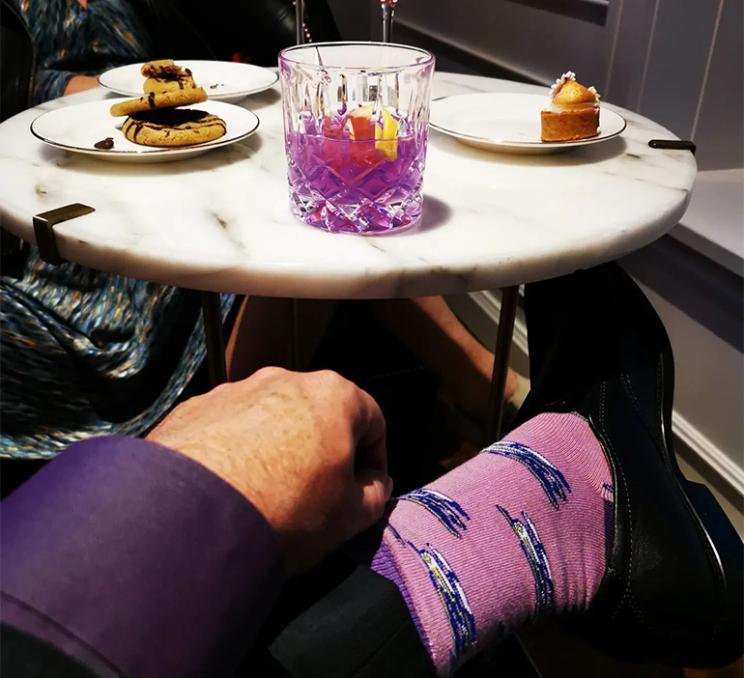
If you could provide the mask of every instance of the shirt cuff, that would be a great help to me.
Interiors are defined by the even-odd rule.
[[[69,448],[2,502],[3,594],[2,619],[78,658],[93,653],[114,671],[130,676],[196,676],[229,674],[241,659],[278,592],[283,576],[280,551],[276,535],[261,514],[234,488],[196,462],[151,442],[120,437],[90,439]]]

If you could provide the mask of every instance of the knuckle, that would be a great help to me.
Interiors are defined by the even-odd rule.
[[[321,385],[331,389],[343,388],[344,383],[350,383],[336,372],[331,370],[325,369],[327,370],[321,370],[312,374],[312,377]]]
[[[261,379],[272,379],[285,378],[291,375],[289,371],[283,368],[274,366],[268,366],[258,369],[252,376],[252,378]]]
[[[315,396],[332,403],[337,412],[348,415],[356,411],[359,403],[359,389],[355,384],[332,370],[323,370],[305,375],[310,379],[307,385],[309,389]]]

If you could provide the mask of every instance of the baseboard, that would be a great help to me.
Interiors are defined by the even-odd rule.
[[[679,448],[688,451],[682,455],[691,454],[696,457],[689,462],[700,462],[710,471],[712,484],[723,483],[740,497],[744,497],[744,470],[680,413],[675,411],[672,418],[673,434],[683,444]],[[490,291],[469,293],[469,298],[494,326],[498,325],[501,304],[498,295]],[[524,355],[528,355],[527,330],[524,318],[517,314],[513,337],[513,346]]]
[[[697,460],[702,462],[712,473],[740,496],[744,497],[744,470],[739,466],[722,450],[703,434],[691,423],[677,412],[673,412],[672,425],[675,437],[696,456]]]

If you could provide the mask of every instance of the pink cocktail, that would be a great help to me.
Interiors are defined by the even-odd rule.
[[[371,234],[388,232],[412,225],[420,218],[422,207],[421,191],[428,133],[428,117],[433,57],[422,50],[402,46],[373,43],[327,43],[290,48],[282,52],[280,58],[285,120],[285,143],[287,155],[291,210],[306,223],[329,231]]]

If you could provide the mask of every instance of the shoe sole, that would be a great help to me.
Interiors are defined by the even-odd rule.
[[[665,340],[665,348],[662,352],[662,365],[663,373],[662,408],[664,423],[662,434],[664,439],[663,452],[667,464],[680,492],[685,498],[688,510],[699,528],[713,568],[717,570],[721,584],[721,612],[718,625],[711,635],[713,640],[697,647],[686,647],[668,663],[676,666],[694,668],[720,667],[732,663],[741,657],[744,646],[744,546],[736,530],[715,497],[705,485],[688,480],[683,474],[674,451],[672,421],[672,398],[667,397],[674,392],[674,369],[664,369],[664,365],[673,365],[672,349],[660,318],[647,301],[648,306],[662,330],[662,335]],[[636,288],[637,294],[642,295],[640,289]]]

